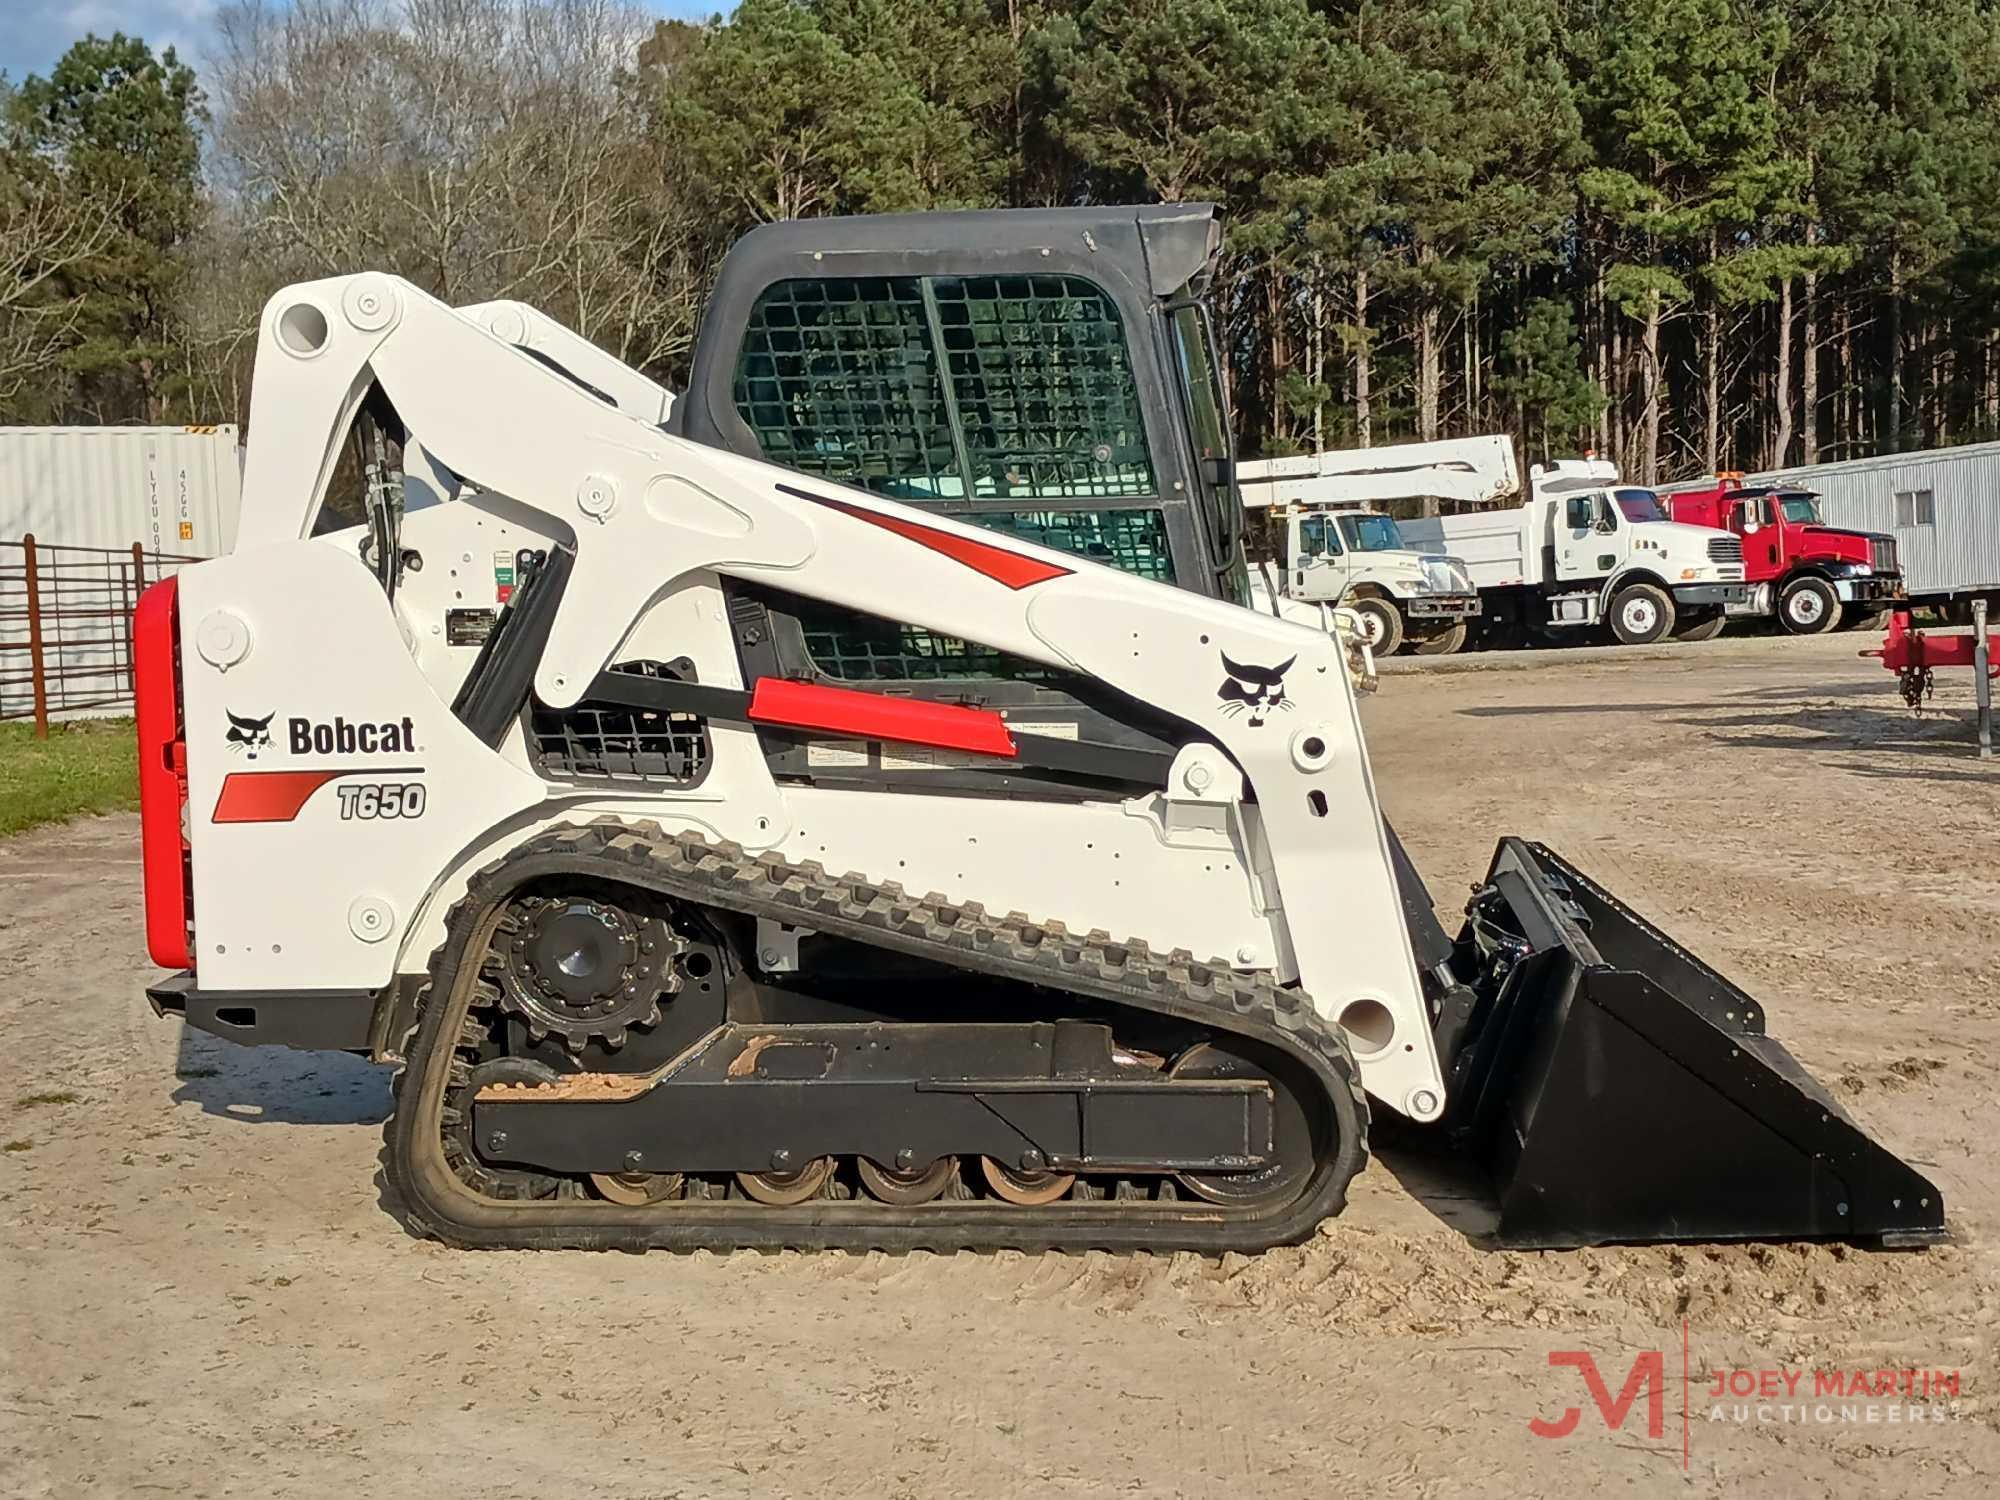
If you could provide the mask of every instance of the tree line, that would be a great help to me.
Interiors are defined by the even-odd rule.
[[[22,422],[241,421],[261,301],[284,282],[371,268],[394,271],[455,304],[508,296],[535,303],[634,365],[677,385],[717,261],[756,222],[806,215],[1121,201],[1217,201],[1227,213],[1227,246],[1214,291],[1245,454],[1513,430],[1531,457],[1597,448],[1645,480],[2000,437],[2000,7],[1984,0],[753,0],[705,24],[655,21],[614,0],[251,0],[222,11],[201,70],[128,36],[82,38],[47,75],[0,83],[0,419]]]

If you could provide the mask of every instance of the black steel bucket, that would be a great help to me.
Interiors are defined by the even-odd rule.
[[[1612,1242],[1835,1238],[1902,1248],[1946,1240],[1942,1195],[1927,1179],[1870,1139],[1782,1045],[1765,1035],[1760,1005],[1541,845],[1503,838],[1455,946],[1451,967],[1477,996],[1447,1071],[1452,1097],[1443,1125],[1491,1176],[1500,1207],[1497,1241],[1519,1247],[1565,1247]]]

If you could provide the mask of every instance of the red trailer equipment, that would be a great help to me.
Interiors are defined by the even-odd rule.
[[[1974,669],[1981,757],[1990,756],[1992,743],[1991,679],[2000,671],[1995,665],[1995,652],[2000,649],[2000,639],[1986,632],[1986,601],[1979,599],[1973,604],[1974,628],[1971,634],[1929,634],[1913,626],[1908,608],[1893,610],[1882,646],[1859,654],[1880,658],[1886,668],[1898,674],[1900,691],[1905,702],[1915,711],[1932,692],[1935,667],[1970,667]]]

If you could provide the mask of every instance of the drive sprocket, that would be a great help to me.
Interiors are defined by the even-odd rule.
[[[611,1050],[624,1045],[630,1028],[653,1025],[660,1019],[660,998],[674,994],[681,981],[675,962],[687,945],[659,915],[635,915],[612,902],[572,896],[552,897],[528,895],[511,902],[502,924],[504,955],[499,984],[503,1009],[522,1018],[532,1041],[554,1036],[574,1055],[595,1039]]]

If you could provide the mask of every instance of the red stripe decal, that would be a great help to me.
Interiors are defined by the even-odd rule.
[[[338,770],[311,770],[305,771],[233,772],[225,776],[212,819],[214,823],[288,822],[294,820],[306,801],[323,785],[349,772]]]
[[[138,745],[143,869],[148,950],[155,964],[182,970],[193,966],[188,929],[189,903],[181,817],[186,794],[185,749],[179,734],[178,678],[175,661],[177,581],[169,577],[145,589],[137,602],[133,622],[136,736]]]
[[[820,496],[812,496],[818,503],[896,534],[942,554],[1016,591],[1058,577],[1069,576],[1073,570],[953,533]]]
[[[1007,758],[1015,757],[1017,745],[1005,721],[994,712],[781,679],[761,678],[754,685],[748,715],[753,722],[846,734],[861,738],[948,748]]]

